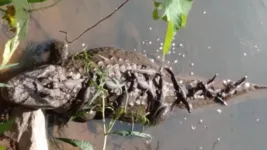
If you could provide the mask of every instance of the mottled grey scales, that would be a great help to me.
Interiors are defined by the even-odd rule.
[[[106,110],[106,117],[111,117],[122,108],[126,108],[126,111],[120,116],[119,120],[131,122],[133,118],[135,122],[141,122],[140,117],[146,116],[150,123],[155,124],[162,120],[166,119],[175,107],[180,108],[186,108],[190,113],[193,108],[200,108],[204,106],[216,103],[226,105],[228,100],[232,100],[236,96],[241,95],[259,89],[266,89],[267,87],[263,85],[252,84],[245,81],[248,77],[244,77],[237,81],[225,81],[223,82],[216,80],[217,74],[206,81],[197,77],[183,77],[174,74],[170,68],[166,67],[161,67],[140,53],[127,51],[121,49],[110,47],[103,47],[90,49],[78,53],[68,57],[64,57],[68,53],[62,42],[56,40],[53,47],[59,48],[55,51],[51,51],[50,58],[45,65],[40,66],[24,72],[10,79],[7,83],[9,88],[1,88],[1,95],[6,101],[32,108],[40,108],[54,112],[68,118],[72,115],[80,111],[89,110],[93,116],[87,116],[91,119],[96,119],[101,110],[96,108],[103,103],[101,99],[92,100],[98,93],[95,83],[99,86],[101,79],[97,67],[108,73],[104,78],[104,88],[109,92],[105,100],[106,105],[114,109],[114,111]]]

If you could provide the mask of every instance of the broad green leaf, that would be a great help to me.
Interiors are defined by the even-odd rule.
[[[164,0],[163,3],[158,2],[154,1],[154,5],[155,9],[158,9],[158,10],[162,8],[164,9],[164,14],[160,17],[165,19],[162,19],[168,22],[170,21],[173,23],[174,31],[175,32],[180,29],[180,28],[185,26],[187,16],[192,6],[193,0]],[[155,10],[153,12],[153,17],[155,13]],[[164,18],[165,17],[167,18]]]
[[[93,149],[92,145],[88,142],[87,141],[79,140],[64,138],[55,138],[61,141],[65,142],[75,147],[77,147],[81,149],[82,150],[93,150]]]
[[[151,138],[153,137],[149,134],[136,131],[131,131],[122,130],[118,131],[114,131],[109,134],[114,134],[122,136],[134,136],[144,138]]]
[[[15,120],[14,119],[10,119],[10,120],[4,123],[0,124],[0,134],[2,134],[3,133],[11,127]]]
[[[26,36],[28,24],[29,18],[29,13],[24,9],[28,9],[28,4],[27,0],[13,0],[12,3],[14,5],[15,9],[15,21],[16,35],[12,38],[6,42],[4,51],[3,56],[3,60],[1,64],[1,66],[2,66],[6,65],[9,61],[11,57],[17,48],[19,44]]]
[[[173,38],[175,34],[175,31],[172,29],[174,29],[173,27],[173,23],[170,21],[168,21],[167,29],[164,43],[163,50],[163,58],[164,60],[165,56],[169,51],[171,44]]]
[[[5,150],[5,148],[4,147],[0,145],[0,150]]]
[[[0,6],[5,5],[11,3],[11,0],[0,0]]]
[[[0,71],[8,68],[13,67],[19,64],[17,63],[13,64],[11,64],[3,66],[0,66]]]

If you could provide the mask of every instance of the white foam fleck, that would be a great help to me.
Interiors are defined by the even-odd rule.
[[[196,127],[192,125],[191,128],[193,131],[194,129],[195,131]]]
[[[181,47],[183,47],[183,44],[181,43],[178,45]]]
[[[178,63],[178,60],[174,60],[174,63]]]
[[[149,44],[152,44],[152,41],[149,41]]]
[[[247,56],[247,53],[242,54],[245,56]]]
[[[217,109],[217,111],[219,114],[223,112],[222,111],[221,109]]]

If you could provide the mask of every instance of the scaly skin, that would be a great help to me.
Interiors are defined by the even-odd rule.
[[[110,47],[95,48],[87,51],[78,53],[73,57],[65,57],[66,52],[61,42],[55,42],[59,50],[52,52],[48,64],[36,68],[22,73],[10,79],[7,83],[10,87],[1,89],[1,95],[9,102],[33,108],[40,108],[60,114],[68,118],[79,111],[85,110],[89,110],[93,116],[89,115],[90,119],[97,119],[101,114],[99,105],[103,104],[100,98],[93,101],[91,100],[97,94],[96,86],[87,84],[94,82],[101,85],[98,68],[106,70],[108,75],[103,78],[104,83],[104,88],[109,92],[105,101],[107,106],[115,111],[106,110],[106,117],[111,117],[122,108],[126,108],[119,120],[131,122],[133,117],[135,122],[143,122],[142,116],[146,116],[150,123],[155,124],[162,120],[166,119],[175,107],[186,108],[190,113],[192,108],[199,108],[208,105],[217,103],[227,105],[226,101],[234,99],[234,97],[255,90],[262,89],[266,89],[267,87],[253,84],[247,88],[248,83],[245,83],[246,77],[243,78],[235,83],[221,83],[215,81],[216,75],[204,82],[197,78],[191,80],[182,78],[178,76],[174,76],[174,74],[168,67],[161,68],[140,53],[130,52]]]

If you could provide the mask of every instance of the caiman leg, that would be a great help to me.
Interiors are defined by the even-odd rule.
[[[71,110],[70,108],[67,112],[63,113],[63,118],[62,122],[59,122],[59,126],[61,126],[61,127],[67,124],[69,120],[79,112],[89,100],[90,98],[90,88],[89,84],[90,80],[88,80],[83,83],[83,87],[79,92],[75,100],[73,100],[70,106]]]
[[[165,70],[171,75],[171,79],[175,90],[176,92],[178,103],[181,101],[182,102],[183,102],[186,108],[189,113],[191,112],[192,106],[187,100],[187,95],[185,91],[182,86],[181,86],[179,82],[177,82],[177,81],[174,74],[170,69],[171,68],[164,67]]]

